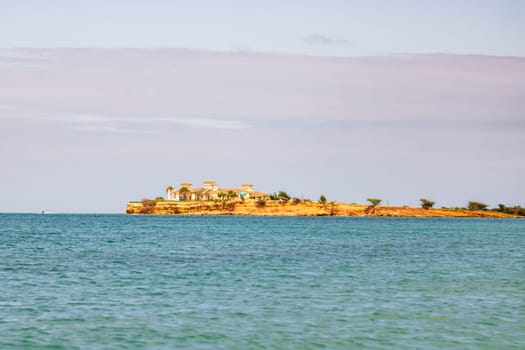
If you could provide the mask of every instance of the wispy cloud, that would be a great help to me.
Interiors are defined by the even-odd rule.
[[[217,130],[240,130],[262,126],[295,128],[318,122],[324,125],[363,125],[362,120],[376,127],[390,124],[423,126],[436,121],[446,121],[453,125],[467,125],[485,121],[497,121],[498,125],[511,125],[515,118],[522,118],[525,58],[443,55],[416,55],[344,58],[334,58],[261,54],[222,53],[175,49],[139,50],[60,49],[35,51],[28,54],[23,51],[19,55],[49,58],[61,64],[53,64],[36,79],[34,72],[24,67],[0,67],[0,118],[32,118],[38,121],[62,122],[65,127],[82,125],[101,126],[124,130],[142,129],[161,133],[170,128],[187,128]],[[313,42],[334,43],[347,41],[314,34],[308,38]],[[17,56],[16,50],[6,52],[4,56]]]
[[[312,34],[310,35],[302,38],[303,42],[310,45],[349,45],[352,43],[348,40],[336,38],[335,38],[320,34]]]
[[[47,69],[36,71],[23,65],[0,65],[0,152],[4,171],[0,172],[0,182],[13,190],[10,198],[19,198],[29,183],[45,183],[49,193],[31,192],[25,201],[32,202],[34,198],[49,198],[62,190],[62,198],[68,199],[72,193],[63,184],[75,190],[80,182],[87,184],[85,193],[99,193],[107,197],[121,183],[122,201],[131,199],[130,188],[147,188],[148,195],[164,184],[184,178],[216,176],[236,182],[249,180],[269,190],[281,187],[293,192],[309,189],[311,197],[324,193],[330,198],[355,201],[366,197],[371,189],[392,200],[416,199],[431,188],[436,200],[462,201],[492,190],[490,199],[514,202],[522,199],[518,190],[525,167],[522,152],[525,140],[525,58],[448,55],[415,55],[341,58],[167,49],[135,50],[64,49],[40,50],[43,57],[53,57]],[[343,44],[347,41],[313,34],[309,39],[315,45]],[[24,57],[5,58],[23,61]],[[93,197],[94,206],[101,198]],[[474,173],[480,176],[457,176]],[[361,185],[348,187],[347,182]]]
[[[0,111],[11,111],[16,110],[16,107],[12,105],[6,104],[0,104]]]
[[[146,117],[136,117],[130,118],[114,117],[90,115],[74,115],[71,120],[67,120],[63,119],[63,121],[68,121],[75,124],[83,124],[98,125],[111,124],[115,126],[113,128],[109,128],[107,130],[121,128],[121,130],[127,130],[127,125],[139,125],[137,124],[147,125],[149,129],[157,128],[161,128],[166,125],[177,125],[185,127],[209,129],[238,130],[249,128],[247,124],[243,122],[235,120],[229,120],[210,118],[190,118]],[[103,128],[99,128],[99,130],[103,130]]]
[[[86,132],[108,133],[131,134],[151,134],[152,132],[147,130],[139,129],[135,129],[119,127],[115,127],[96,125],[76,125],[68,128],[71,130]]]
[[[27,49],[5,49],[0,51],[0,66],[15,66],[27,68],[31,68],[44,69],[48,67],[48,65],[54,61],[53,55],[48,51],[43,51]]]
[[[45,61],[51,60],[53,56],[50,51],[37,50],[29,49],[4,49],[0,51],[0,58],[14,58],[19,59],[42,60],[47,60]]]
[[[133,133],[151,133],[155,131],[161,131],[171,127],[178,126],[187,128],[206,129],[235,130],[242,130],[250,127],[247,123],[237,120],[229,120],[217,118],[181,118],[159,117],[116,117],[103,115],[85,114],[67,114],[54,112],[50,111],[19,108],[9,105],[0,105],[0,119],[10,119],[40,121],[55,123],[60,123],[73,130],[100,132]],[[5,111],[10,113],[1,113]]]

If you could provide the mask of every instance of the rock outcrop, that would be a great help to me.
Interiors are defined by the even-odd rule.
[[[476,211],[453,209],[428,209],[408,207],[382,206],[374,207],[372,211],[368,205],[350,204],[334,202],[324,204],[312,202],[293,203],[293,202],[282,203],[276,200],[268,200],[263,203],[251,201],[242,202],[238,201],[233,202],[217,201],[152,201],[128,202],[126,210],[127,214],[175,215],[234,215],[257,216],[379,216],[402,217],[476,217],[511,218],[517,216],[491,211]]]

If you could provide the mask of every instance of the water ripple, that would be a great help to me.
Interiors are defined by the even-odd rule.
[[[41,349],[128,348],[254,349],[275,348],[298,349],[398,348],[521,349],[525,347],[525,222],[520,220],[464,219],[328,218],[172,217],[107,215],[30,215],[0,214],[0,349]]]

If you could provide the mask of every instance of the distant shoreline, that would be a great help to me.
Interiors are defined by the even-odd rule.
[[[283,203],[277,200],[271,200],[265,201],[264,205],[253,201],[177,201],[163,200],[159,201],[127,202],[126,213],[140,215],[146,214],[155,215],[192,215],[196,216],[211,215],[256,216],[344,216],[399,217],[457,217],[502,218],[525,218],[521,216],[486,210],[446,209],[428,209],[405,206],[374,206],[359,204],[351,204],[336,202],[325,203],[311,202],[303,202],[299,203],[287,202]]]

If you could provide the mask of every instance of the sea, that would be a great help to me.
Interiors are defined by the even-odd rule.
[[[168,216],[0,214],[0,349],[525,349],[525,219],[338,217]]]

